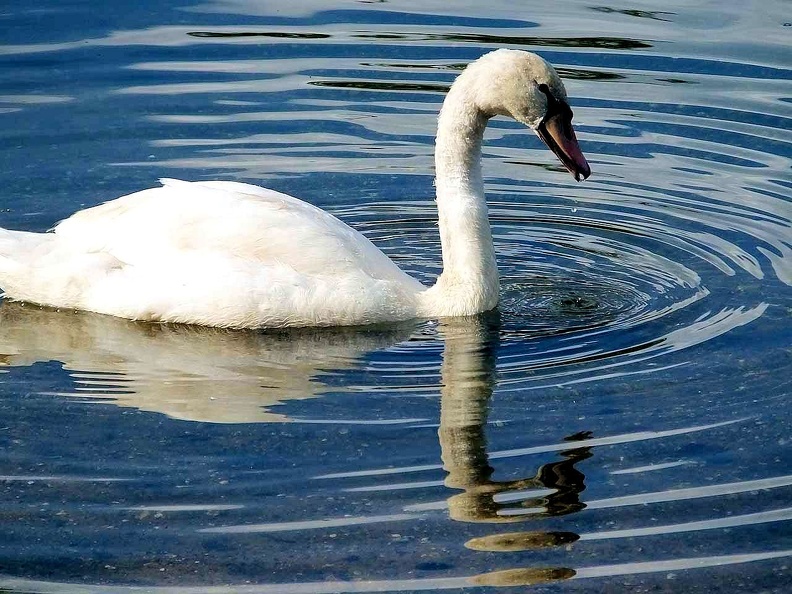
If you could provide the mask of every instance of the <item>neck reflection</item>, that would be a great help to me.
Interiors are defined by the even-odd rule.
[[[575,465],[592,456],[591,447],[574,447],[574,442],[589,439],[589,431],[565,437],[571,448],[560,452],[561,459],[542,464],[532,476],[502,481],[493,479],[495,471],[488,459],[486,429],[491,398],[497,382],[496,360],[498,355],[500,323],[497,313],[468,318],[443,320],[439,328],[446,343],[441,370],[441,405],[439,435],[443,465],[447,473],[444,485],[459,492],[450,496],[447,500],[450,518],[462,522],[504,524],[524,523],[578,512],[586,508],[579,495],[585,490],[585,476]],[[579,539],[577,533],[527,531],[490,534],[471,539],[464,544],[471,550],[498,552],[523,551],[569,544]],[[575,575],[574,570],[564,567],[513,568],[477,576],[472,580],[478,585],[525,585],[567,579]]]

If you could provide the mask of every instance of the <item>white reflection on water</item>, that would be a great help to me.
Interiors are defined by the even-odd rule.
[[[3,302],[0,306],[0,359],[5,366],[27,366],[39,361],[59,361],[70,372],[76,389],[59,395],[162,413],[177,419],[220,423],[281,422],[290,420],[284,415],[273,412],[269,408],[288,400],[312,398],[330,389],[317,378],[323,370],[353,369],[362,355],[390,345],[408,336],[413,326],[314,332],[245,332],[193,327],[136,323],[111,317],[81,312],[62,312],[19,303]]]
[[[418,515],[403,513],[380,516],[372,516],[329,518],[275,523],[235,525],[207,528],[198,531],[203,533],[228,534],[270,533],[279,532],[313,530],[383,523],[388,523],[419,519]]]
[[[766,523],[792,520],[792,508],[784,508],[761,512],[724,517],[706,520],[667,525],[653,526],[641,528],[595,532],[580,535],[580,540],[596,540],[639,537],[695,531],[747,526]]]
[[[623,469],[611,471],[610,474],[616,475],[627,474],[635,474],[661,470],[689,464],[693,464],[693,462],[686,460],[681,460],[672,462],[655,464],[643,466]]]
[[[62,476],[22,475],[0,475],[0,482],[13,482],[32,483],[36,482],[53,483],[69,483],[74,482],[79,483],[83,482],[92,483],[117,482],[124,482],[134,479],[106,477],[86,477],[67,475]]]
[[[754,491],[792,486],[792,475],[755,480],[695,487],[632,495],[619,496],[605,499],[591,500],[586,502],[586,509],[592,509],[611,508],[686,500],[744,493]],[[519,514],[519,509],[509,513]]]
[[[310,582],[279,584],[208,586],[204,587],[160,587],[112,586],[110,590],[104,585],[83,585],[20,579],[0,576],[0,586],[14,592],[35,592],[41,594],[105,594],[109,591],[126,594],[332,594],[421,591],[470,588],[485,585],[529,585],[543,583],[557,579],[581,579],[672,571],[691,570],[784,558],[792,556],[792,550],[675,559],[649,562],[584,567],[559,573],[559,577],[554,577],[553,569],[507,570],[476,576],[375,581],[371,580]]]
[[[658,431],[646,431],[580,440],[576,444],[590,447],[614,445],[669,437],[704,431],[746,421],[749,418],[742,418],[718,423]],[[428,465],[412,467],[385,468],[335,473],[313,477],[317,479],[328,479],[376,476],[391,474],[400,474],[423,471],[440,468],[441,466]],[[490,459],[510,458],[514,457],[562,451],[570,448],[569,442],[496,451],[488,453]]]

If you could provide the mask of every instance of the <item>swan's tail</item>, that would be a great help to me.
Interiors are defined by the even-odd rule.
[[[17,284],[18,277],[24,274],[29,264],[39,251],[39,247],[45,242],[51,240],[51,234],[36,233],[7,230],[0,227],[0,289],[8,292],[12,286]]]
[[[19,231],[14,231],[0,228],[0,261],[9,264],[14,262],[24,255],[26,246],[33,242],[37,243],[34,238],[43,234],[39,234]]]

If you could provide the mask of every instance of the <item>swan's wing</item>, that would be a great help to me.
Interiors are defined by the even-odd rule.
[[[54,233],[74,249],[86,252],[104,252],[129,265],[148,263],[162,258],[164,254],[195,252],[210,253],[215,257],[223,255],[265,265],[284,265],[303,275],[331,275],[354,269],[376,278],[401,279],[404,274],[365,237],[333,216],[312,205],[282,193],[248,184],[221,181],[193,182],[163,180],[163,187],[141,191],[77,213],[56,226]]]
[[[415,315],[415,297],[424,287],[403,272],[365,237],[331,215],[293,197],[255,186],[228,182],[191,183],[165,179],[163,187],[145,190],[77,213],[56,226],[54,233],[42,234],[42,244],[15,274],[0,279],[10,297],[59,307],[83,309],[130,318],[231,326],[343,325],[406,319]]]

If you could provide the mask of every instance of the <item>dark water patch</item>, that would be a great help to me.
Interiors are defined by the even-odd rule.
[[[378,32],[376,33],[355,33],[352,37],[366,39],[399,40],[421,42],[432,42],[443,41],[495,45],[500,46],[504,45],[528,48],[545,47],[615,49],[638,49],[652,47],[649,43],[639,40],[602,37],[544,38],[540,37],[450,33],[433,34],[427,33],[400,33]]]
[[[370,81],[314,81],[307,82],[311,85],[323,87],[330,87],[342,89],[357,89],[379,91],[405,91],[433,92],[446,93],[449,86],[417,83],[405,83]]]
[[[200,31],[190,31],[186,35],[199,38],[205,38],[218,39],[256,37],[283,39],[304,39],[308,40],[317,39],[327,39],[332,36],[328,34],[293,32],[278,32],[274,31],[266,32],[222,32]]]
[[[638,18],[642,18],[663,21],[672,21],[671,17],[676,14],[674,12],[660,11],[653,11],[634,9],[619,9],[603,6],[590,7],[591,10],[608,14],[615,13],[621,14]]]

